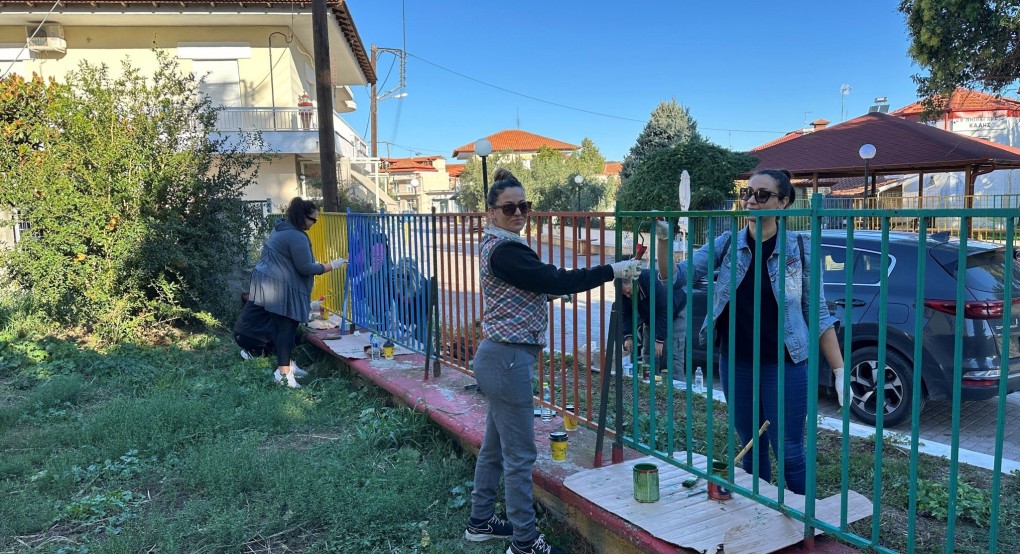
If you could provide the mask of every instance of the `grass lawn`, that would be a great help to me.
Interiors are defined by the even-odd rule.
[[[420,413],[391,405],[384,394],[356,383],[333,360],[307,347],[298,353],[298,362],[313,371],[307,386],[297,392],[271,384],[269,359],[243,361],[227,335],[183,335],[170,347],[120,346],[102,353],[56,337],[38,338],[8,321],[0,335],[0,498],[0,552],[285,552],[493,553],[506,551],[506,541],[470,544],[461,538],[469,509],[474,457],[464,453]],[[592,549],[555,519],[540,517],[539,526],[555,544],[583,554]]]

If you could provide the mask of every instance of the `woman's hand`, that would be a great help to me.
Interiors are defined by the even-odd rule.
[[[632,339],[628,338],[623,340],[623,351],[628,353],[632,350],[633,346],[633,342]]]
[[[637,278],[641,271],[641,265],[639,261],[635,260],[628,260],[624,261],[609,264],[614,272],[614,277],[626,280],[633,280]]]
[[[342,268],[347,264],[347,260],[343,258],[338,258],[325,264],[327,267],[326,272],[331,271]]]
[[[672,233],[671,224],[666,219],[658,219],[654,225],[654,235],[657,240],[670,240]]]

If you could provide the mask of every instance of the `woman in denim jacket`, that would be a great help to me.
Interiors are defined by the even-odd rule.
[[[735,427],[742,443],[749,442],[758,431],[752,427],[755,410],[759,410],[759,422],[769,420],[772,424],[763,437],[776,453],[780,452],[778,430],[778,391],[781,384],[784,388],[784,435],[783,440],[785,485],[796,494],[804,494],[806,466],[804,445],[807,410],[808,354],[811,341],[818,339],[821,351],[841,382],[843,361],[834,328],[835,318],[828,313],[823,292],[819,289],[817,298],[809,297],[810,246],[794,232],[787,233],[785,260],[779,260],[776,217],[762,217],[759,226],[752,215],[744,228],[734,233],[727,231],[714,240],[715,267],[719,268],[710,315],[699,332],[703,343],[711,322],[720,341],[720,374],[729,406],[734,410]],[[739,194],[747,211],[784,209],[794,201],[796,194],[786,170],[765,169],[755,173]],[[695,282],[706,276],[709,269],[709,254],[708,243],[696,251],[691,261],[677,263],[674,286],[686,283],[688,273]],[[779,348],[778,314],[781,308],[784,314],[783,351],[785,371],[783,384],[778,382]],[[767,445],[756,451],[761,479],[771,481],[771,469]],[[754,330],[755,271],[761,272],[760,323],[757,337]],[[810,305],[820,306],[818,326],[820,337],[809,336]],[[660,249],[668,247],[669,225],[661,220],[655,227]],[[754,362],[759,361],[759,406],[753,406]],[[728,390],[730,361],[727,357],[731,342],[734,347],[734,390]],[[731,240],[736,246],[736,283],[730,284]],[[752,473],[754,458],[748,455],[742,461],[744,469]],[[659,259],[659,274],[667,275],[668,261],[663,257]],[[778,291],[780,269],[785,270],[785,292]],[[756,243],[760,239],[763,262],[756,259]],[[735,334],[730,336],[730,317],[734,319]]]

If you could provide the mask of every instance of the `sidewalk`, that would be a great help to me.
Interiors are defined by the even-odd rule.
[[[562,420],[557,416],[550,423],[535,419],[539,455],[533,471],[535,499],[561,520],[565,521],[592,544],[597,553],[664,553],[691,552],[656,537],[571,491],[564,484],[565,477],[593,467],[596,432],[582,426],[575,432],[570,433],[567,462],[553,462],[550,455],[548,435],[552,431],[562,429]],[[335,335],[336,330],[305,335],[310,343],[340,360],[362,378],[385,390],[402,403],[428,416],[468,451],[477,454],[484,434],[486,407],[485,397],[476,390],[466,390],[464,386],[476,383],[474,379],[454,369],[444,366],[439,377],[424,378],[425,357],[417,354],[398,356],[393,360],[350,359],[337,355],[320,338],[327,334]],[[813,553],[849,553],[858,551],[820,535],[814,542]],[[603,449],[605,466],[610,463],[611,442],[607,440]],[[624,455],[625,459],[639,458],[643,455],[626,447]],[[805,550],[799,545],[779,551],[786,553],[801,552]]]

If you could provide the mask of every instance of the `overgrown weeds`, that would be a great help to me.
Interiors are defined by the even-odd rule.
[[[391,405],[386,394],[356,385],[332,359],[306,348],[298,353],[298,362],[312,370],[310,381],[299,392],[271,385],[269,360],[241,360],[228,337],[194,334],[177,346],[149,347],[123,345],[100,352],[54,336],[6,333],[0,336],[0,526],[0,551],[118,552],[163,551],[282,551],[443,553],[450,552],[485,553],[505,549],[505,544],[470,545],[461,538],[469,508],[473,461],[419,412]],[[580,552],[590,551],[558,522],[542,520],[541,525]]]

